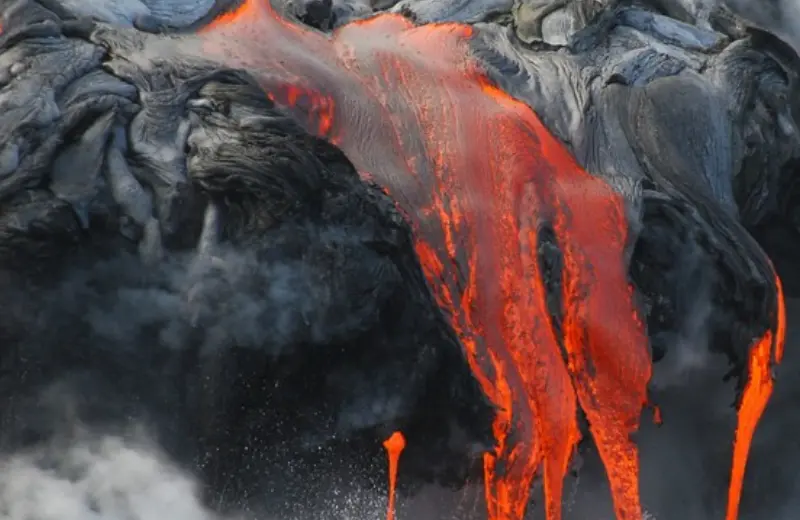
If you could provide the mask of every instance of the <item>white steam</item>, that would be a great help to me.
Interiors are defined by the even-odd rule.
[[[201,498],[199,484],[193,476],[177,467],[152,443],[137,437],[106,435],[102,437],[83,435],[66,442],[58,442],[24,453],[17,453],[0,461],[0,519],[5,520],[313,520],[319,518],[342,520],[384,520],[386,507],[385,496],[376,491],[360,490],[332,490],[333,498],[324,504],[298,504],[297,515],[278,519],[249,510],[245,513],[223,516],[206,507]]]
[[[166,461],[157,450],[147,443],[133,441],[119,437],[108,436],[98,439],[81,439],[71,442],[66,446],[53,445],[30,452],[14,455],[0,463],[0,518],[11,520],[213,520],[218,517],[206,509],[200,501],[198,487],[193,479]]]

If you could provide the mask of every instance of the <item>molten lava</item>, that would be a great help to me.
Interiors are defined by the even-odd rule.
[[[484,459],[487,508],[491,520],[518,520],[523,518],[535,472],[542,471],[547,520],[561,519],[563,478],[580,435],[577,422],[578,405],[583,410],[607,472],[618,520],[641,520],[638,452],[630,434],[637,430],[651,372],[651,358],[642,321],[636,308],[624,258],[628,237],[624,198],[607,184],[584,171],[527,106],[495,87],[468,51],[474,27],[452,23],[415,26],[403,16],[385,14],[344,26],[330,36],[282,20],[265,0],[247,0],[234,12],[220,17],[193,39],[184,40],[185,52],[199,51],[203,57],[252,71],[273,100],[285,107],[312,131],[342,147],[359,171],[387,189],[414,227],[415,247],[435,296],[459,336],[475,376],[499,409],[493,426],[497,448]],[[745,443],[763,405],[762,353],[751,362],[751,383],[762,390],[746,392],[737,440],[737,462],[746,455]],[[540,259],[540,233],[545,227],[553,230],[563,258],[560,279],[546,282]],[[560,325],[551,317],[547,304],[547,289],[560,291]]]
[[[662,416],[660,407],[654,405],[653,410],[653,423],[658,426],[661,426],[663,423],[663,418]]]
[[[785,333],[785,311],[781,280],[776,275],[777,301],[778,305],[775,331],[769,331],[757,341],[750,351],[748,367],[748,380],[744,389],[739,407],[733,451],[733,460],[729,490],[726,520],[737,520],[738,511],[746,465],[754,432],[773,390],[773,365],[782,361]]]
[[[388,456],[389,470],[389,494],[386,520],[394,520],[395,516],[395,507],[396,485],[398,464],[400,456],[405,447],[405,439],[401,432],[394,432],[383,444]]]

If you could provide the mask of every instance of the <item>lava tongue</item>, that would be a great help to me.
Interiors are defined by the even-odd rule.
[[[751,346],[748,365],[748,377],[739,406],[737,417],[737,425],[733,448],[733,457],[727,507],[726,520],[737,520],[744,476],[750,448],[755,430],[773,390],[773,379],[772,372],[773,362],[781,363],[785,338],[785,308],[781,281],[776,275],[775,280],[777,291],[777,312],[775,330],[769,330]]]
[[[401,432],[395,432],[382,444],[387,452],[389,467],[389,490],[386,520],[394,520],[395,516],[395,504],[396,486],[397,472],[400,454],[405,447],[405,439]]]

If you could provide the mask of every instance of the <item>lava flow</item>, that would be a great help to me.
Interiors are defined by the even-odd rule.
[[[389,494],[386,519],[389,520],[394,520],[395,516],[395,507],[396,487],[397,473],[400,456],[405,447],[405,439],[401,432],[394,432],[388,439],[384,441],[383,445],[387,453],[389,468]]]
[[[750,351],[748,370],[748,378],[739,406],[733,452],[733,461],[729,491],[726,520],[737,520],[738,511],[746,465],[754,432],[773,390],[772,366],[782,360],[785,336],[785,310],[781,280],[776,275],[777,301],[778,306],[775,331],[769,331],[757,341]]]
[[[462,343],[475,376],[499,409],[493,426],[497,448],[484,459],[487,508],[491,520],[521,520],[524,515],[533,478],[539,470],[544,481],[546,518],[561,519],[563,480],[579,437],[577,413],[580,404],[607,472],[617,519],[641,520],[638,452],[630,434],[637,430],[651,372],[651,359],[643,324],[636,308],[624,258],[628,237],[624,199],[605,182],[585,172],[528,107],[494,86],[468,51],[475,29],[468,25],[451,23],[417,26],[402,16],[385,14],[346,25],[329,36],[282,19],[265,0],[247,0],[234,12],[221,16],[195,37],[184,41],[185,52],[196,52],[229,66],[245,68],[255,75],[271,98],[291,112],[312,131],[340,146],[361,173],[386,188],[413,226],[416,249],[428,281]],[[546,227],[554,232],[564,267],[556,280],[540,266],[540,234]],[[553,321],[547,306],[547,291],[561,291],[560,325]],[[759,397],[745,399],[747,407],[758,407]],[[742,421],[742,440],[752,422]]]

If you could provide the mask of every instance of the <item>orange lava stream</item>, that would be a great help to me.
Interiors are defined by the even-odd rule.
[[[346,25],[330,36],[282,20],[265,0],[247,0],[234,12],[220,17],[195,37],[179,42],[183,50],[253,72],[269,96],[315,133],[339,145],[362,174],[388,190],[413,227],[416,251],[437,300],[460,339],[474,375],[499,409],[493,424],[496,449],[484,457],[486,500],[490,520],[522,520],[534,477],[539,471],[544,481],[546,520],[561,520],[563,481],[580,434],[577,423],[578,405],[583,410],[607,472],[617,520],[641,520],[638,452],[630,434],[637,431],[651,373],[651,359],[644,327],[635,305],[624,253],[628,236],[624,199],[607,184],[583,170],[528,107],[494,86],[469,53],[472,26],[452,23],[415,26],[403,16],[386,14]],[[551,320],[538,253],[540,229],[548,224],[554,231],[563,259],[561,286],[564,319],[558,329]],[[731,490],[743,473],[747,442],[765,401],[757,354],[749,385],[743,401]]]
[[[739,406],[733,452],[733,458],[726,516],[726,520],[737,520],[744,476],[753,435],[773,390],[773,365],[782,361],[785,338],[785,310],[781,280],[776,275],[777,299],[777,313],[775,330],[767,331],[750,350],[748,369],[748,378]]]
[[[560,142],[549,133],[530,108],[493,86],[471,57],[467,46],[474,29],[462,24],[441,24],[416,27],[402,16],[382,15],[340,28],[332,38],[282,21],[267,3],[251,0],[201,33],[202,54],[253,71],[272,98],[292,110],[310,129],[341,146],[361,172],[366,172],[388,190],[414,226],[416,248],[431,287],[464,346],[474,374],[500,410],[494,424],[497,449],[485,457],[486,499],[490,520],[519,520],[524,516],[534,475],[542,470],[547,520],[561,519],[563,480],[579,436],[577,421],[578,402],[590,420],[591,430],[607,469],[618,519],[640,520],[637,451],[629,436],[637,429],[651,370],[647,341],[635,308],[624,259],[627,231],[623,198],[604,182],[581,169]],[[566,308],[562,334],[557,332],[549,315],[538,257],[538,232],[545,223],[554,227],[564,258],[563,300]]]
[[[398,464],[400,456],[405,447],[406,443],[405,439],[401,432],[395,432],[382,444],[387,452],[389,467],[389,493],[386,520],[394,520],[395,516],[395,505],[396,485]]]

